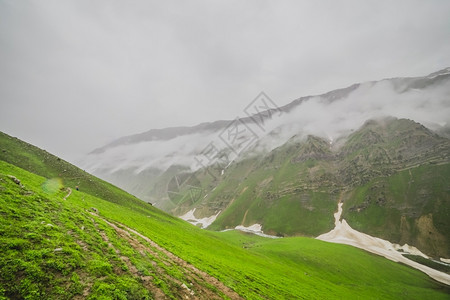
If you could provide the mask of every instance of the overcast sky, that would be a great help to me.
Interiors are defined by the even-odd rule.
[[[425,1],[421,0],[401,1],[209,1],[110,1],[51,0],[34,1],[0,0],[0,130],[34,144],[71,161],[88,152],[118,137],[164,127],[188,125],[245,115],[242,110],[263,90],[280,106],[302,96],[322,93],[358,82],[403,76],[421,76],[450,66],[450,0]]]

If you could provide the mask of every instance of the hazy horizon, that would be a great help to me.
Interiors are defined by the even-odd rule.
[[[40,2],[0,0],[0,44],[2,48],[0,59],[0,130],[22,139],[72,162],[88,152],[122,136],[140,133],[155,128],[186,126],[223,119],[230,120],[243,115],[242,111],[262,90],[281,107],[302,96],[318,95],[356,83],[395,77],[410,77],[423,76],[450,66],[450,1],[397,1],[392,3],[348,1],[341,2],[253,1],[192,1],[188,3],[181,1],[139,1],[131,3],[116,1],[45,1]]]

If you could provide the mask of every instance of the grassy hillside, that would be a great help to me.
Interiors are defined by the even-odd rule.
[[[175,260],[162,249],[137,236],[124,227],[116,227],[97,214],[97,207],[110,207],[112,212],[126,219],[137,217],[152,218],[155,223],[162,224],[176,220],[171,217],[152,210],[130,210],[128,214],[123,214],[124,207],[81,192],[74,191],[67,197],[68,190],[62,187],[51,190],[45,188],[48,180],[8,164],[0,161],[1,224],[0,296],[16,299],[72,299],[73,297],[95,299],[151,299],[155,297],[176,298],[187,295],[193,290],[220,298],[222,294],[217,288]],[[15,183],[14,178],[20,178],[20,184]]]
[[[211,284],[202,277],[194,277],[187,267],[176,263],[165,252],[132,233],[130,238],[107,223],[112,222],[123,228],[132,227],[184,260],[215,277],[242,296],[249,299],[266,298],[366,298],[419,299],[428,296],[445,299],[449,290],[417,271],[348,246],[332,244],[306,238],[291,238],[276,240],[266,239],[234,232],[219,233],[204,231],[182,221],[149,209],[137,211],[75,190],[65,201],[66,189],[59,189],[51,193],[42,189],[47,180],[6,163],[0,162],[1,227],[0,294],[4,297],[38,299],[69,299],[73,297],[95,299],[139,299],[155,297],[176,298],[189,297],[191,291],[201,296],[208,292],[211,297],[227,297],[215,284]],[[14,182],[8,175],[12,175],[21,180],[22,187]],[[99,211],[99,216],[91,215],[93,206]],[[183,282],[190,290],[183,288]]]
[[[320,161],[320,157],[326,157],[330,151],[328,143],[311,135],[305,142],[292,141],[264,156],[254,156],[230,165],[222,177],[220,171],[210,168],[208,173],[201,170],[195,174],[195,178],[199,181],[204,192],[204,196],[194,203],[188,201],[180,204],[178,210],[174,210],[175,215],[195,207],[199,207],[196,212],[201,216],[207,216],[222,212],[210,228],[216,230],[233,228],[237,225],[243,225],[247,226],[257,223],[263,224],[264,232],[275,235],[288,236],[297,235],[316,236],[333,228],[334,224],[333,214],[335,210],[340,190],[336,183],[332,181],[334,167],[326,160]],[[197,184],[189,182],[185,185],[187,191]],[[207,181],[212,177],[209,172],[213,173],[216,179]]]
[[[77,186],[83,191],[87,193],[122,205],[146,208],[148,204],[110,184],[91,175],[58,157],[25,142],[0,132],[0,160],[4,161],[29,171],[35,174],[48,178],[58,178],[62,180],[66,186],[74,188]]]
[[[29,299],[142,299],[160,298],[175,299],[198,297],[210,299],[219,298],[275,299],[290,298],[302,299],[349,298],[422,299],[429,296],[435,299],[446,299],[450,291],[446,286],[437,283],[422,273],[410,268],[344,245],[331,244],[308,238],[267,239],[235,232],[213,232],[203,230],[146,205],[135,205],[136,198],[130,196],[122,197],[123,192],[119,190],[115,201],[72,189],[70,196],[67,183],[34,174],[6,162],[0,160],[0,298]],[[11,176],[21,180],[19,184]],[[22,150],[33,158],[33,154]],[[9,150],[2,143],[2,149]]]
[[[446,233],[450,232],[450,203],[448,190],[450,174],[450,164],[436,166],[426,165],[402,171],[387,177],[377,177],[366,184],[354,190],[345,201],[343,217],[356,229],[392,241],[397,241],[402,244],[414,241],[414,245],[420,249],[429,249],[428,253],[437,257],[450,257],[450,242]],[[435,249],[441,249],[438,253]]]

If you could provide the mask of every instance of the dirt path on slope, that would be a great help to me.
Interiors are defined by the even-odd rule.
[[[241,225],[244,225],[246,220],[246,219],[249,209],[247,209],[244,215],[243,219],[241,223]]]
[[[114,229],[119,236],[124,239],[137,251],[141,253],[147,252],[152,256],[163,262],[167,267],[174,266],[183,270],[185,278],[189,283],[187,285],[169,274],[155,262],[153,265],[156,269],[157,273],[162,275],[167,278],[178,286],[177,295],[180,299],[221,299],[226,298],[233,299],[243,299],[238,294],[214,277],[190,264],[159,245],[147,237],[132,229],[120,223],[116,224],[108,221],[94,213],[90,212],[93,215],[100,218],[107,224]],[[142,282],[146,285],[153,294],[156,299],[168,299],[169,297],[158,287],[154,285],[152,276],[143,276],[130,262],[128,257],[122,256],[121,258],[127,265],[132,274],[141,278]],[[147,245],[132,235],[136,235],[149,244]],[[106,237],[102,235],[103,239],[109,242]],[[110,248],[114,246],[109,243]]]
[[[419,270],[425,273],[432,278],[440,282],[450,285],[450,275],[418,263],[407,258],[395,249],[394,245],[388,241],[362,233],[350,227],[350,226],[344,219],[340,221],[343,203],[339,200],[338,211],[334,214],[335,220],[335,228],[329,232],[318,236],[317,239],[330,242],[350,245],[387,258],[395,262],[400,262]]]
[[[67,189],[68,192],[67,195],[62,199],[65,200],[71,195],[72,191],[72,190],[69,186]]]

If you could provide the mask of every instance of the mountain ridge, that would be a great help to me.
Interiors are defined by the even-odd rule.
[[[237,119],[230,123],[219,121],[182,128],[188,135],[179,135],[179,128],[169,130],[170,135],[164,136],[162,128],[158,134],[164,140],[158,140],[154,130],[152,140],[106,148],[102,152],[88,155],[84,164],[87,169],[133,193],[142,199],[177,216],[191,214],[198,219],[217,217],[209,229],[218,230],[258,224],[268,234],[285,236],[300,235],[315,237],[332,229],[334,212],[339,198],[345,197],[343,216],[354,229],[392,242],[412,244],[432,257],[449,257],[449,242],[445,232],[450,230],[446,217],[450,219],[448,189],[449,138],[445,133],[450,123],[450,68],[421,77],[392,78],[356,84],[317,96],[301,97],[278,109],[283,112],[279,115],[270,110],[255,116]],[[228,129],[238,124],[246,134],[226,140],[235,133]]]
[[[304,96],[293,100],[287,104],[276,108],[283,112],[288,113],[294,109],[303,102],[315,97],[321,97],[326,98],[331,102],[344,97],[356,89],[363,84],[371,84],[388,80],[396,83],[401,92],[415,88],[422,88],[430,84],[434,84],[435,78],[445,79],[440,76],[450,77],[450,66],[423,77],[399,77],[387,78],[376,81],[369,81],[361,83],[356,83],[344,88],[341,88],[320,94],[314,95]],[[101,147],[95,149],[89,154],[101,153],[108,148],[120,145],[136,143],[144,141],[161,140],[168,140],[181,135],[189,134],[195,132],[212,131],[218,128],[223,128],[234,120],[219,120],[211,122],[205,122],[192,126],[188,126],[170,127],[158,129],[153,129],[140,133],[121,137]],[[238,118],[245,123],[252,122],[251,117]],[[268,112],[264,111],[258,114],[258,117],[267,118]]]
[[[184,192],[177,190],[177,197],[173,198],[172,214],[181,215],[196,207],[196,218],[208,217],[221,212],[210,228],[216,230],[228,229],[240,225],[248,226],[256,223],[261,224],[264,232],[275,235],[297,235],[316,236],[333,229],[332,215],[340,198],[344,197],[344,214],[349,224],[360,230],[395,242],[412,244],[431,256],[449,257],[450,243],[445,233],[450,229],[450,224],[447,220],[450,215],[450,199],[445,191],[450,187],[445,182],[450,164],[450,140],[440,136],[418,123],[404,119],[389,118],[376,121],[369,121],[347,138],[346,142],[334,151],[329,142],[319,137],[310,136],[299,142],[293,141],[261,157],[249,158],[230,166],[222,176],[213,167],[206,172],[201,170],[194,173],[191,178],[197,180],[185,183]],[[412,202],[392,192],[394,184],[385,181],[407,172],[415,174],[421,170],[435,170],[436,174],[416,179],[416,185],[421,187],[421,196],[412,193],[411,198],[422,197],[420,202]],[[420,231],[419,222],[431,222],[430,231],[435,235],[410,236],[405,228],[401,229],[400,223],[407,220],[410,231]],[[379,212],[372,216],[365,216],[366,222],[361,219],[365,212],[381,209],[390,221],[383,225],[376,225]],[[192,202],[186,196],[192,186],[196,186],[204,192]],[[362,202],[357,202],[359,189],[370,184],[369,191]],[[215,173],[215,183],[211,185],[197,183],[207,182],[208,173]],[[441,182],[439,187],[427,186],[430,181]],[[429,212],[435,217],[434,221],[425,221]],[[360,223],[371,222],[373,227],[361,227]],[[407,194],[410,187],[406,185],[402,187]],[[400,216],[392,215],[393,210]],[[299,220],[295,215],[302,216]]]

